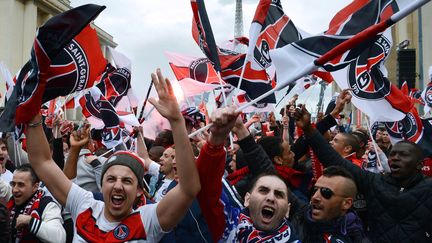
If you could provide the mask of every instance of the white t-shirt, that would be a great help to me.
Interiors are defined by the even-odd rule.
[[[168,188],[171,183],[174,180],[165,178],[165,179],[162,180],[162,184],[155,193],[154,198],[155,201],[157,202],[161,201],[163,197],[165,197],[168,192]]]
[[[13,173],[10,171],[6,169],[5,172],[6,173],[0,174],[0,176],[3,180],[4,181],[7,183],[10,183],[12,181],[13,177]]]
[[[75,225],[74,230],[74,237],[73,242],[158,242],[163,236],[165,232],[161,229],[157,216],[156,211],[157,204],[152,204],[143,206],[134,211],[125,219],[121,222],[109,222],[104,215],[104,202],[95,200],[91,192],[87,191],[73,183],[67,198],[66,207],[70,212]]]

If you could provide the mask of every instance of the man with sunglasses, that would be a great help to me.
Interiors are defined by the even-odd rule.
[[[402,141],[395,144],[391,150],[388,158],[391,171],[389,175],[382,176],[382,175],[368,172],[361,169],[339,155],[310,124],[310,115],[304,106],[296,111],[295,116],[297,120],[297,126],[303,130],[309,144],[312,148],[323,165],[326,166],[338,165],[344,167],[352,174],[360,192],[364,193],[368,208],[369,238],[374,242],[432,242],[432,180],[425,178],[421,173],[423,154],[422,150],[417,144],[407,141]],[[350,98],[349,90],[343,90],[344,98]]]

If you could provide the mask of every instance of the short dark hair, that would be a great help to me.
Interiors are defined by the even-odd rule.
[[[34,184],[40,182],[40,180],[36,173],[30,164],[23,164],[19,166],[15,169],[15,172],[29,172],[31,176],[32,182]]]
[[[343,135],[344,139],[344,144],[350,146],[351,146],[351,153],[353,152],[357,153],[360,149],[360,145],[359,141],[356,136],[353,135],[349,133],[340,133]]]
[[[411,145],[411,146],[413,149],[413,154],[415,155],[417,162],[421,162],[423,161],[425,157],[423,149],[417,144],[408,140],[402,140],[398,142],[394,145],[399,144],[406,144]]]
[[[326,167],[323,171],[323,176],[327,177],[340,176],[347,178],[354,181],[354,178],[351,173],[344,168],[340,166],[328,166],[330,167]]]
[[[279,156],[283,153],[283,149],[281,145],[283,142],[283,141],[280,137],[274,136],[264,136],[266,137],[261,137],[257,142],[264,150],[270,159],[270,160],[274,162],[273,160],[275,156]]]
[[[354,198],[357,193],[357,187],[354,178],[350,172],[344,168],[340,166],[329,166],[323,170],[323,174],[322,176],[329,178],[337,176],[339,176],[343,177],[348,180],[351,181],[350,185],[348,184],[344,186],[348,186],[347,187],[345,191],[346,194]]]
[[[387,131],[385,127],[378,127],[377,131],[381,131],[382,132]]]
[[[164,129],[156,136],[155,141],[153,144],[153,146],[159,146],[168,147],[174,144],[173,134],[171,130],[167,129]]]
[[[367,146],[369,138],[368,134],[363,132],[364,131],[357,130],[351,133],[351,134],[357,138],[360,143],[360,147],[362,148]]]
[[[255,187],[258,180],[263,177],[268,176],[273,176],[279,178],[285,185],[288,193],[290,190],[289,184],[281,177],[277,171],[275,171],[269,170],[271,171],[266,171],[261,173],[253,178],[250,182],[248,186],[248,192],[251,193]]]

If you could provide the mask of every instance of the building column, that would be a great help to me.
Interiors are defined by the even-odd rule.
[[[27,0],[24,5],[23,24],[23,30],[22,51],[23,49],[22,58],[22,62],[23,64],[29,60],[30,58],[30,52],[33,45],[34,40],[37,27],[37,7],[32,0]]]

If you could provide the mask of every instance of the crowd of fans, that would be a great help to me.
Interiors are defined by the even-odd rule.
[[[37,115],[26,126],[26,141],[17,145],[10,134],[4,134],[0,142],[0,242],[275,242],[432,242],[432,180],[428,178],[430,170],[424,163],[431,163],[418,145],[406,140],[392,145],[385,129],[379,128],[374,135],[362,127],[351,131],[338,124],[339,115],[351,98],[349,90],[341,91],[333,108],[312,123],[310,113],[293,99],[281,110],[282,120],[277,120],[275,114],[270,113],[264,121],[258,114],[247,118],[232,107],[219,108],[207,119],[213,124],[209,129],[189,139],[188,134],[205,124],[205,118],[192,112],[181,112],[169,81],[158,71],[151,77],[160,99],[148,99],[159,113],[169,121],[172,130],[162,130],[154,140],[148,138],[141,127],[134,128],[135,140],[134,150],[108,150],[99,142],[100,138],[87,123],[70,132],[62,133],[70,124],[59,116],[55,117],[51,128],[47,128],[43,116]],[[231,144],[230,132],[235,140]]]

